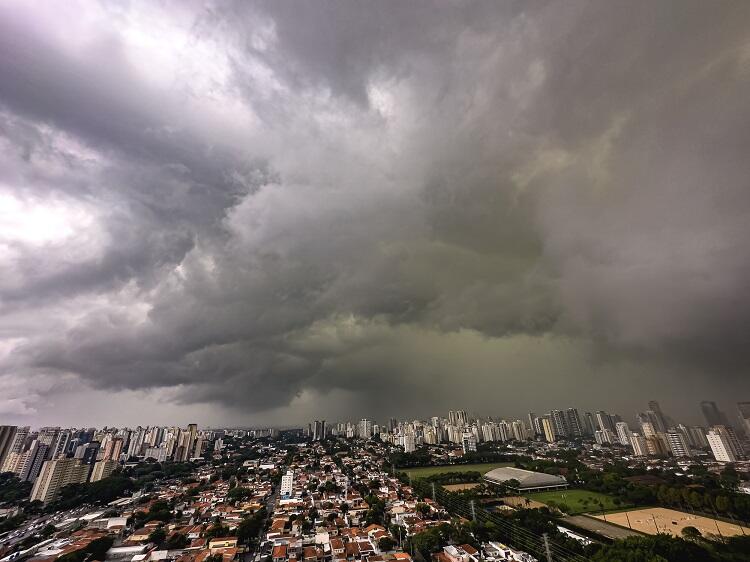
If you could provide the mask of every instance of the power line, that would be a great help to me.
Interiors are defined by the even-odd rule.
[[[476,510],[473,505],[448,493],[441,487],[438,493],[432,496],[437,496],[437,501],[445,507],[464,518],[480,521],[491,522],[511,537],[510,542],[522,549],[531,550],[540,556],[546,554],[546,547],[544,538],[502,518],[483,509]],[[586,558],[574,552],[568,548],[548,540],[549,550],[562,560],[584,561]],[[416,489],[418,484],[419,491],[422,495],[426,495],[424,489],[425,485],[421,481],[412,486]]]
[[[480,510],[481,517],[499,526],[511,534],[524,536],[527,539],[535,542],[542,540],[540,537],[521,527],[516,526],[514,523],[510,523],[505,519],[490,513],[485,510]],[[453,509],[462,511],[464,516],[468,515],[465,505],[456,505],[461,500],[458,498],[452,498],[444,494],[442,498],[443,503],[450,504]],[[583,557],[567,548],[551,542],[552,547],[559,550],[569,556],[578,557],[582,559]]]

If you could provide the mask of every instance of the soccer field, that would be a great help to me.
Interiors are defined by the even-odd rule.
[[[477,464],[465,464],[447,465],[423,467],[411,468],[402,468],[397,470],[405,472],[412,478],[423,478],[437,474],[457,472],[463,472],[476,471],[482,474],[499,467],[513,466],[513,463],[481,463]]]
[[[568,490],[562,490],[543,492],[539,492],[527,494],[529,499],[546,504],[553,500],[557,505],[564,504],[569,508],[565,510],[568,514],[573,515],[583,513],[592,513],[601,512],[601,507],[598,502],[603,503],[604,510],[610,510],[625,506],[615,504],[612,497],[601,493],[577,489],[570,489]]]

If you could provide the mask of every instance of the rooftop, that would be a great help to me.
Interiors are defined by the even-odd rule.
[[[519,483],[519,489],[527,489],[564,486],[568,484],[566,479],[562,476],[553,475],[511,467],[499,467],[488,472],[484,475],[484,479],[492,483],[505,483],[511,480],[517,480]]]

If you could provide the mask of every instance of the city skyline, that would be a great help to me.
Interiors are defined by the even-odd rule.
[[[373,440],[402,448],[406,454],[431,446],[461,447],[463,455],[477,453],[479,444],[492,446],[507,444],[511,447],[533,446],[599,448],[615,447],[622,458],[662,459],[672,458],[679,462],[705,461],[709,450],[717,463],[744,462],[748,460],[746,445],[750,431],[750,413],[747,402],[738,402],[738,425],[714,402],[704,401],[700,403],[705,425],[689,425],[675,419],[655,400],[650,400],[647,409],[637,414],[635,422],[628,422],[617,413],[600,410],[592,412],[570,407],[538,414],[530,411],[524,418],[477,416],[460,409],[422,419],[412,417],[400,420],[392,417],[385,422],[366,418],[332,422],[321,419],[312,420],[304,427],[291,427],[285,431],[270,427],[252,429],[228,428],[203,428],[192,422],[185,428],[178,425],[123,427],[111,426],[82,428],[53,426],[34,428],[27,426],[0,425],[0,473],[11,473],[24,482],[36,482],[31,497],[48,498],[56,496],[63,482],[70,477],[69,483],[95,481],[106,478],[121,465],[134,459],[183,462],[203,461],[206,455],[221,454],[224,436],[283,439],[285,432],[293,438],[318,442],[331,438]]]
[[[25,426],[33,430],[55,428],[80,429],[109,429],[167,427],[177,428],[182,425],[195,426],[205,430],[234,428],[250,430],[287,429],[308,429],[311,436],[325,435],[332,426],[367,420],[374,424],[382,421],[381,427],[386,427],[394,422],[427,421],[437,419],[452,421],[452,416],[457,413],[474,422],[523,420],[527,428],[534,428],[532,418],[539,413],[550,417],[556,412],[562,413],[574,411],[581,419],[576,421],[577,430],[573,434],[581,436],[584,426],[589,426],[589,435],[593,435],[593,427],[601,425],[602,421],[596,421],[596,414],[602,413],[613,417],[611,430],[616,434],[615,425],[620,421],[637,426],[648,420],[657,431],[665,432],[670,428],[686,424],[705,429],[720,425],[732,426],[742,435],[750,436],[750,402],[740,401],[733,404],[734,408],[726,410],[714,401],[701,400],[696,409],[701,415],[675,418],[670,409],[657,400],[649,400],[644,408],[632,414],[600,408],[601,404],[594,408],[581,408],[576,405],[565,405],[557,404],[551,408],[539,408],[524,412],[479,412],[462,409],[452,409],[445,412],[431,411],[425,414],[410,413],[400,416],[382,413],[374,416],[333,418],[326,419],[320,412],[296,422],[291,417],[280,424],[205,424],[193,418],[188,421],[173,419],[163,422],[151,422],[142,419],[136,424],[112,421],[101,424],[82,423],[46,422],[14,424],[14,427]],[[583,415],[594,416],[593,420],[582,423]],[[4,423],[13,421],[0,419],[0,426]]]
[[[701,423],[700,401],[716,401],[734,420],[737,401],[750,401],[749,299],[750,178],[750,88],[747,40],[750,4],[746,2],[393,2],[65,2],[0,2],[0,423],[17,425],[199,423],[205,426],[301,424],[313,419],[417,417],[455,407],[520,416],[572,404],[584,411],[604,408],[630,419],[655,399],[675,418]]]

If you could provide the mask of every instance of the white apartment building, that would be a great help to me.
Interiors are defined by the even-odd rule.
[[[294,473],[292,470],[288,470],[282,477],[280,487],[280,494],[282,498],[287,498],[291,497],[293,493],[294,481]]]
[[[707,434],[706,437],[715,459],[720,462],[735,462],[737,459],[734,453],[727,437],[717,430],[712,428]]]

